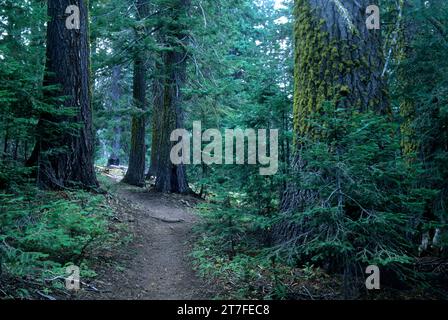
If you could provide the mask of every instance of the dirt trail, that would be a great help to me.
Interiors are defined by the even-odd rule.
[[[197,222],[197,218],[189,207],[195,202],[193,198],[149,192],[119,184],[115,196],[119,198],[119,202],[129,204],[129,209],[125,216],[134,234],[134,240],[125,251],[120,254],[119,268],[104,270],[95,282],[101,293],[88,293],[84,299],[127,299],[174,300],[209,299],[213,297],[204,284],[195,274],[192,269],[188,255],[191,250],[192,227]]]

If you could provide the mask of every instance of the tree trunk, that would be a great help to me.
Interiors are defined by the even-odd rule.
[[[137,48],[137,51],[135,55],[134,66],[133,96],[137,109],[142,111],[132,117],[131,138],[131,146],[129,162],[129,167],[124,179],[123,182],[131,185],[140,186],[144,186],[145,172],[146,147],[145,138],[146,117],[144,113],[147,104],[146,97],[146,50],[143,48]],[[138,20],[142,20],[149,15],[148,0],[137,0],[137,8]],[[137,30],[136,37],[141,37],[139,30]]]
[[[119,111],[119,107],[120,101],[122,94],[121,83],[122,77],[121,70],[121,66],[118,65],[113,67],[112,72],[112,82],[110,95],[111,99],[111,104],[110,108],[111,112],[116,113]],[[121,138],[121,125],[120,127],[121,120],[121,116],[118,114],[116,114],[113,119],[114,119],[113,131],[112,146],[112,154],[109,156],[108,165],[120,165]]]
[[[310,128],[305,119],[314,113],[319,111],[323,101],[331,101],[340,106],[343,102],[345,106],[363,111],[368,110],[376,110],[380,112],[387,112],[388,103],[384,93],[384,85],[381,75],[382,67],[384,63],[381,44],[380,30],[368,30],[366,24],[367,16],[365,12],[371,1],[367,0],[352,1],[332,0],[297,0],[295,7],[295,67],[294,124],[296,133],[301,134],[306,133]]]
[[[415,163],[421,165],[422,170],[419,176],[417,187],[436,191],[437,196],[426,201],[422,221],[429,221],[425,224],[417,224],[421,238],[420,255],[443,253],[447,246],[439,239],[448,239],[448,228],[439,226],[446,226],[448,219],[446,208],[448,204],[448,183],[447,174],[445,170],[446,162],[439,159],[440,155],[448,154],[448,127],[441,116],[444,104],[442,85],[447,64],[441,63],[438,56],[427,56],[427,52],[436,52],[444,49],[442,44],[446,39],[446,32],[439,23],[437,14],[446,12],[446,5],[443,1],[431,3],[431,6],[426,6],[425,2],[415,3],[411,1],[404,1],[399,60],[401,59],[396,74],[400,92],[400,113],[402,117],[401,129],[402,151],[410,165]],[[438,65],[437,69],[429,75],[426,71],[427,65]],[[431,43],[423,43],[421,39],[433,38]]]
[[[176,5],[172,10],[172,19],[166,27],[168,31],[167,44],[171,49],[164,53],[164,64],[165,76],[163,88],[163,104],[160,116],[160,139],[159,158],[157,171],[156,190],[161,192],[187,193],[191,192],[187,181],[185,165],[173,165],[170,158],[170,152],[175,143],[170,141],[170,136],[173,130],[184,127],[182,104],[182,96],[181,91],[185,81],[186,75],[186,64],[187,54],[184,47],[181,43],[185,41],[186,34],[185,33],[187,26],[180,22],[182,18],[190,6],[190,0],[177,0]]]
[[[3,159],[6,159],[7,157],[8,151],[9,135],[9,127],[7,127],[5,131],[3,151]]]
[[[98,187],[93,162],[93,144],[90,75],[88,2],[83,0],[77,1],[80,12],[80,29],[68,29],[65,24],[69,14],[65,14],[66,8],[74,2],[67,0],[48,0],[48,14],[49,18],[47,30],[46,67],[44,86],[57,86],[57,90],[47,89],[43,95],[52,103],[57,111],[42,113],[38,126],[38,186],[43,189],[63,189],[67,187],[77,186],[90,189]]]
[[[295,7],[295,51],[294,126],[295,138],[302,135],[313,136],[312,128],[307,120],[312,114],[320,112],[323,102],[332,101],[337,107],[354,108],[360,111],[374,110],[385,115],[388,111],[388,103],[381,75],[383,64],[380,30],[368,30],[366,24],[366,8],[371,4],[369,0],[350,1],[332,0],[296,0]],[[274,228],[274,242],[284,242],[301,232],[292,224],[288,222],[288,216],[290,212],[303,208],[307,201],[315,196],[312,190],[299,190],[295,183],[289,183],[282,201],[282,210],[285,215],[284,221]],[[292,164],[293,171],[297,172],[304,169],[306,165],[300,155],[300,146],[295,142],[295,156]]]
[[[40,144],[36,143],[29,158],[28,157],[25,163],[26,168],[27,167],[33,167],[37,166],[39,157],[39,145]]]
[[[24,148],[24,152],[23,161],[25,165],[28,158],[28,142],[29,141],[25,140],[23,150]]]
[[[18,139],[15,139],[13,153],[13,160],[17,161],[18,157],[19,141]]]
[[[415,157],[418,156],[419,143],[415,128],[413,128],[415,119],[418,115],[416,108],[416,101],[410,96],[402,94],[400,98],[400,114],[403,118],[400,129],[402,139],[401,143],[403,153],[409,161],[416,161]],[[410,13],[414,8],[406,1],[404,1],[401,9],[404,13],[401,30],[397,30],[400,34],[401,38],[399,58],[402,62],[407,59],[411,60],[415,59],[414,49],[412,45],[415,38],[418,33],[419,23]],[[398,68],[397,77],[399,82],[407,85],[410,81],[410,73],[406,68],[401,67]]]
[[[149,179],[157,174],[160,152],[160,143],[161,119],[160,117],[162,110],[164,102],[164,98],[163,81],[160,75],[153,80],[153,106],[152,129],[152,135],[151,154],[150,167],[147,174],[147,179]],[[159,63],[156,66],[156,72],[161,72],[163,67]]]

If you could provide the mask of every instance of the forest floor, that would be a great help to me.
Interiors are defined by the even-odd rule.
[[[194,198],[171,194],[159,194],[146,189],[139,189],[119,183],[114,185],[111,200],[117,214],[116,220],[126,224],[126,231],[132,233],[133,240],[123,247],[112,253],[111,262],[101,267],[96,278],[90,285],[96,290],[90,291],[82,290],[74,299],[90,299],[101,300],[106,299],[135,300],[174,300],[209,299],[213,298],[213,294],[195,274],[192,268],[189,256],[191,250],[194,224],[198,222],[198,218],[191,208],[198,200]]]

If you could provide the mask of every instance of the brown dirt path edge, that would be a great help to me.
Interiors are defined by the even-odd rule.
[[[194,203],[195,199],[183,196],[156,193],[119,184],[114,196],[122,203],[128,203],[130,208],[125,216],[130,227],[130,232],[134,233],[134,240],[119,255],[118,268],[111,266],[100,272],[98,277],[93,282],[98,292],[81,291],[77,299],[86,300],[192,300],[212,299],[213,295],[205,283],[197,277],[192,268],[189,255],[191,251],[192,227],[199,220],[188,206]]]

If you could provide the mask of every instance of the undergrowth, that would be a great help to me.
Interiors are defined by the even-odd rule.
[[[96,275],[93,266],[96,254],[102,250],[109,249],[119,243],[117,229],[110,229],[110,222],[113,215],[104,195],[93,195],[84,191],[44,192],[30,186],[22,186],[20,193],[12,193],[0,192],[0,298],[17,298],[30,299],[53,295],[71,296],[64,288],[67,266],[74,265],[80,267],[80,273],[81,281],[86,281]]]
[[[215,287],[218,294],[216,298],[221,299],[324,299],[337,298],[338,294],[330,288],[340,287],[340,278],[329,276],[319,268],[310,264],[300,267],[292,266],[282,261],[275,251],[265,245],[266,239],[259,238],[270,228],[272,219],[262,216],[242,205],[241,195],[235,194],[221,201],[204,203],[197,207],[199,213],[202,218],[202,223],[197,226],[195,230],[197,236],[196,243],[192,252],[193,265],[198,274]]]

